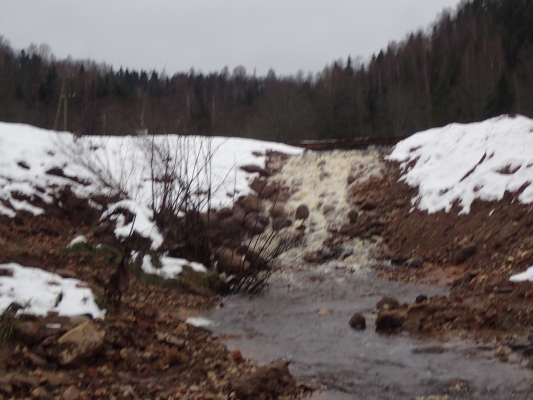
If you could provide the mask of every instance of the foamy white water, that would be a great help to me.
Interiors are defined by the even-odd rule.
[[[328,229],[338,228],[348,221],[347,213],[353,208],[350,200],[349,191],[351,187],[383,174],[384,166],[378,151],[367,151],[353,150],[349,151],[310,152],[292,156],[277,175],[273,179],[280,182],[282,186],[290,188],[291,196],[285,205],[286,214],[293,217],[297,207],[304,203],[309,209],[310,215],[304,222],[306,228],[303,242],[298,246],[282,254],[277,259],[282,266],[309,266],[326,271],[335,267],[340,267],[358,270],[373,263],[372,246],[366,241],[346,238],[340,245],[342,255],[323,263],[319,266],[307,263],[302,260],[303,254],[320,252],[325,249],[324,242],[332,236]],[[281,238],[295,236],[301,222],[296,220],[293,225],[282,230]],[[356,178],[352,184],[348,184],[348,176]],[[268,236],[268,231],[263,237]]]

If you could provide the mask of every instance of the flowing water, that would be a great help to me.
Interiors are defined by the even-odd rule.
[[[413,336],[405,333],[386,335],[376,333],[374,327],[376,302],[384,295],[395,297],[401,302],[412,302],[418,294],[432,295],[448,293],[442,288],[382,281],[376,277],[371,268],[374,263],[372,247],[377,239],[364,241],[356,239],[344,241],[335,258],[319,266],[310,265],[302,261],[302,253],[319,251],[328,235],[327,228],[342,222],[350,208],[350,199],[347,195],[347,178],[349,174],[356,177],[355,185],[383,171],[376,152],[354,152],[312,153],[292,158],[277,178],[290,185],[294,193],[286,208],[290,211],[303,202],[309,206],[311,214],[306,222],[306,239],[301,245],[282,255],[278,260],[282,271],[272,277],[270,287],[258,296],[237,296],[225,299],[223,305],[204,316],[214,322],[209,328],[225,342],[230,349],[239,349],[245,358],[250,358],[261,364],[280,358],[290,361],[291,372],[302,382],[316,389],[312,399],[413,399],[433,395],[441,399],[524,399],[533,398],[533,373],[518,362],[504,363],[493,357],[494,348],[461,340],[443,341]],[[349,327],[348,322],[355,311],[364,313],[367,323],[366,331],[356,331]]]

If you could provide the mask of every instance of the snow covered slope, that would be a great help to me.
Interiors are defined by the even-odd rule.
[[[533,120],[522,116],[511,117],[502,116],[478,123],[466,124],[454,124],[418,133],[397,144],[394,150],[387,159],[400,162],[404,172],[402,179],[412,187],[418,187],[419,193],[413,201],[417,208],[433,213],[442,210],[449,211],[455,201],[459,202],[463,213],[469,213],[471,204],[476,198],[488,201],[501,200],[505,191],[514,192],[527,185],[517,199],[524,204],[533,203]]]
[[[264,167],[266,151],[271,150],[297,155],[303,150],[288,146],[254,140],[218,137],[210,138],[165,135],[154,137],[75,137],[69,133],[58,133],[20,124],[0,123],[0,215],[15,217],[17,210],[25,210],[37,215],[43,214],[44,210],[32,204],[37,198],[51,204],[55,192],[68,185],[79,198],[112,193],[120,189],[122,199],[103,210],[105,217],[118,207],[126,208],[136,215],[134,230],[151,239],[153,248],[157,248],[163,240],[152,218],[152,202],[158,203],[162,194],[161,186],[166,182],[152,179],[154,174],[165,174],[153,161],[156,153],[163,160],[168,159],[171,172],[180,174],[189,181],[194,178],[194,189],[199,197],[204,196],[210,186],[211,207],[216,208],[230,204],[236,197],[250,193],[249,182],[255,175],[239,170],[239,166],[252,164]],[[28,268],[13,263],[0,265],[0,270],[5,270],[0,278],[0,313],[14,301],[26,307],[24,312],[39,314],[54,310],[62,315],[92,314],[95,318],[105,315],[96,305],[91,290],[75,279],[64,279],[55,274],[36,268]],[[184,263],[198,270],[205,270],[202,265],[168,257],[162,257],[163,268],[157,271],[150,268],[150,262],[142,265],[148,272],[172,277],[181,272]],[[128,236],[131,226],[117,219],[116,236]]]

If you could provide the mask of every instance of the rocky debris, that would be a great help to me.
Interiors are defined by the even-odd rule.
[[[349,322],[349,324],[353,329],[358,330],[362,330],[366,329],[366,320],[362,313],[355,313],[351,318]]]
[[[58,339],[57,346],[54,346],[50,355],[61,365],[66,367],[78,365],[82,362],[89,360],[95,356],[102,347],[105,335],[104,331],[91,322],[87,321],[70,330]]]
[[[22,316],[17,322],[18,330],[6,346],[0,345],[0,398],[25,398],[82,399],[97,398],[220,399],[229,398],[233,390],[228,382],[244,377],[262,380],[272,375],[278,379],[268,379],[269,392],[276,393],[273,398],[297,399],[304,390],[298,387],[287,370],[257,368],[235,353],[231,353],[203,329],[196,328],[183,322],[194,310],[205,309],[213,303],[213,297],[204,297],[183,279],[194,279],[185,272],[176,280],[161,283],[161,279],[137,274],[134,266],[128,266],[122,284],[122,304],[120,310],[109,310],[105,320],[90,320],[49,315],[44,317]],[[26,212],[17,213],[17,218],[0,217],[0,262],[17,262],[23,264],[38,264],[43,268],[87,281],[101,304],[105,303],[104,289],[115,268],[112,252],[106,253],[107,249],[120,249],[120,244],[113,235],[114,223],[97,223],[93,233],[94,222],[99,220],[101,213],[69,192],[60,194],[54,203],[41,205],[46,212],[38,218]],[[220,258],[230,259],[229,269],[235,268],[234,259],[239,268],[254,263],[262,268],[268,267],[266,259],[248,248],[240,255],[233,251],[240,244],[243,237],[252,237],[245,225],[252,217],[267,227],[272,221],[271,215],[265,215],[269,207],[273,213],[286,218],[284,203],[290,196],[290,189],[266,182],[262,190],[271,197],[247,196],[239,199],[234,207],[211,212],[208,217],[203,215],[201,220],[213,228],[215,238],[227,252]],[[79,246],[66,252],[61,250],[78,234],[84,235],[90,243],[97,239],[105,250],[94,251],[90,246]],[[194,278],[203,279],[204,287],[213,287],[212,279],[224,285],[215,271]],[[25,238],[22,246],[14,238]],[[96,199],[99,205],[110,199]],[[124,218],[131,222],[132,216],[125,213]],[[234,236],[238,238],[233,242],[227,239]],[[261,398],[259,391],[253,398]]]
[[[277,360],[269,364],[258,368],[256,372],[238,377],[229,382],[231,389],[235,394],[236,398],[244,400],[257,400],[278,399],[281,395],[289,396],[298,393],[296,382],[289,372],[288,367],[288,362],[281,360]]]

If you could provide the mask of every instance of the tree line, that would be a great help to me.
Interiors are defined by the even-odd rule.
[[[107,65],[89,60],[55,59],[48,45],[32,46],[19,52],[11,48],[8,41],[0,37],[0,120],[26,123],[50,129],[58,124],[58,107],[61,95],[62,114],[67,103],[67,119],[60,118],[59,128],[86,135],[103,134],[134,134],[144,129],[153,134],[166,133],[239,136],[281,141],[341,138],[406,136],[417,131],[454,122],[474,122],[505,113],[519,113],[533,118],[533,2],[528,0],[472,0],[461,2],[454,11],[443,11],[428,30],[413,32],[401,41],[393,42],[365,63],[351,58],[334,62],[315,75],[278,76],[271,70],[264,78],[248,74],[243,66],[206,74],[193,70],[168,76],[163,72],[123,69],[115,70]]]

